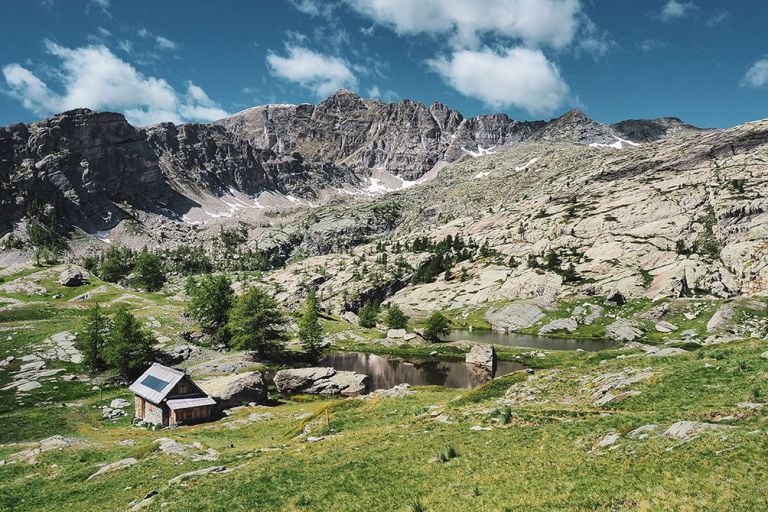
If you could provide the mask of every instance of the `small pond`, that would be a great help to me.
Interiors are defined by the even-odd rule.
[[[357,352],[332,352],[323,356],[319,362],[319,366],[329,366],[338,370],[351,371],[367,374],[370,378],[373,389],[386,389],[402,383],[407,383],[414,386],[423,385],[437,385],[452,388],[473,388],[493,378],[490,372],[466,365],[463,361],[445,361],[433,359],[406,358]],[[514,362],[498,361],[496,376],[504,375],[525,368],[522,364]]]
[[[446,337],[444,341],[466,340],[478,343],[502,345],[547,350],[574,350],[579,349],[590,352],[594,352],[617,347],[616,343],[610,340],[592,339],[579,339],[552,337],[514,333],[502,333],[489,330],[456,330]]]

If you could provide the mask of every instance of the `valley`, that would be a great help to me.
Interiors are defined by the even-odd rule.
[[[502,114],[467,118],[441,104],[385,103],[342,90],[318,104],[257,106],[211,124],[132,126],[119,114],[74,110],[31,124],[0,128],[0,510],[222,510],[678,510],[766,508],[764,491],[768,354],[767,120],[714,131],[698,129],[672,118],[602,124],[575,110],[552,121],[517,122]],[[152,340],[152,357],[206,384],[247,371],[264,375],[269,399],[226,409],[215,422],[160,428],[132,424],[134,402],[125,376],[112,367],[90,372],[81,346],[96,304],[108,319],[127,311]],[[256,286],[266,296],[253,299],[284,316],[274,355],[237,345],[232,315],[213,329],[194,301],[205,276],[221,277],[235,309]],[[286,393],[276,389],[276,372],[314,365],[369,375],[371,393]],[[477,345],[494,345],[496,374],[478,374],[464,359]],[[322,334],[315,361],[303,330],[311,308]],[[436,313],[449,325],[448,333],[429,335]],[[405,323],[394,328],[388,316],[396,308]]]

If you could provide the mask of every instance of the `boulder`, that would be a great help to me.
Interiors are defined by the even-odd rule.
[[[636,439],[643,440],[648,438],[652,433],[656,431],[658,425],[652,424],[647,424],[636,428],[628,433],[627,437],[631,439]]]
[[[278,392],[288,395],[300,393],[330,395],[355,396],[368,393],[370,389],[370,378],[366,375],[351,371],[339,371],[329,367],[304,368],[281,370],[274,375],[274,382]]]
[[[471,365],[478,366],[489,370],[495,372],[497,360],[494,345],[476,345],[465,355],[465,360],[466,364]]]
[[[404,329],[389,329],[387,332],[387,338],[392,339],[403,339],[407,335],[407,331]]]
[[[249,372],[211,379],[207,381],[200,382],[200,386],[211,398],[215,399],[221,408],[228,408],[250,403],[266,403],[268,398],[267,393],[267,386],[260,371]]]
[[[138,463],[137,459],[131,457],[131,458],[122,459],[112,463],[104,465],[97,471],[93,474],[89,476],[86,480],[90,480],[103,474],[112,472],[120,470]]]
[[[626,299],[620,291],[616,290],[610,290],[606,295],[604,303],[607,306],[622,306],[626,303]]]
[[[546,334],[556,332],[560,332],[564,331],[571,332],[575,331],[578,327],[577,321],[572,318],[562,318],[553,320],[544,326],[539,330],[539,334]]]
[[[116,409],[123,409],[130,406],[131,404],[129,401],[121,398],[116,398],[111,401],[110,406],[111,408]]]
[[[677,326],[665,320],[661,320],[655,324],[655,331],[662,333],[669,333],[677,330],[678,328]]]
[[[735,314],[735,309],[732,303],[725,303],[715,312],[708,322],[706,327],[708,332],[713,332],[728,329]]]
[[[512,332],[530,327],[545,316],[541,308],[535,304],[528,302],[515,302],[497,310],[491,309],[486,313],[485,318],[491,324],[493,331],[506,332]]]
[[[720,430],[727,428],[731,428],[723,425],[691,421],[679,421],[669,426],[663,435],[682,441],[685,441],[705,431]]]
[[[59,279],[59,284],[63,286],[70,287],[76,287],[81,286],[87,283],[87,279],[79,269],[73,268],[71,269],[67,269],[61,272]]]
[[[632,322],[625,319],[620,318],[606,327],[606,334],[610,339],[621,342],[625,342],[632,341],[642,336],[643,332]]]
[[[351,311],[346,311],[341,314],[341,318],[353,325],[359,325],[359,319],[358,315]]]

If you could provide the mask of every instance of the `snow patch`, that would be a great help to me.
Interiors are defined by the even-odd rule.
[[[520,166],[515,166],[515,171],[519,172],[525,170],[535,163],[539,160],[538,157],[534,157],[524,164]]]
[[[485,171],[477,173],[474,177],[473,175],[473,179],[480,179],[486,177],[490,175],[490,172],[486,171]]]
[[[110,238],[109,239],[110,231],[108,230],[104,231],[96,231],[95,235],[94,235],[98,240],[103,242],[107,244],[111,244],[112,242]]]
[[[467,154],[474,158],[486,155],[491,155],[496,153],[496,146],[492,146],[488,148],[484,148],[479,144],[477,151],[473,151],[465,148],[462,145],[461,150]]]
[[[599,148],[606,148],[623,149],[627,147],[636,147],[641,144],[635,142],[624,139],[614,136],[616,140],[615,142],[609,144],[597,143],[593,143],[589,144],[590,147]]]

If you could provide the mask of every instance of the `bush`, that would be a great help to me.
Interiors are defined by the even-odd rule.
[[[358,312],[359,320],[359,326],[366,328],[374,328],[376,325],[379,312],[379,305],[372,301],[368,301]]]
[[[439,342],[441,337],[449,335],[451,333],[450,320],[441,313],[439,312],[434,312],[427,320],[426,326],[424,330],[424,337],[433,342]]]
[[[150,253],[145,246],[135,259],[134,268],[134,272],[136,276],[135,280],[137,285],[150,292],[157,291],[161,289],[166,280],[162,267],[162,263],[160,257],[154,253]]]
[[[97,257],[95,263],[86,262],[86,269],[89,265],[93,265],[95,272],[99,278],[105,281],[116,283],[126,278],[133,268],[133,263],[135,256],[134,252],[128,248],[117,246],[110,246],[101,257]]]
[[[406,329],[409,317],[403,313],[401,309],[396,305],[393,304],[388,307],[385,320],[386,323],[390,329]]]

